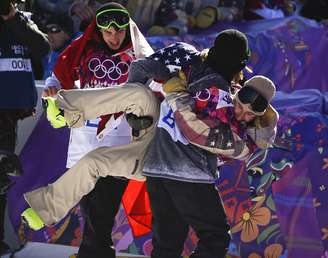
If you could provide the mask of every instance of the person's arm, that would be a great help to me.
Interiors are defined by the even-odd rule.
[[[46,55],[47,55],[50,49],[49,41],[48,40],[47,35],[41,32],[33,21],[24,16],[22,12],[16,10],[12,4],[10,14],[6,17],[2,16],[6,25],[10,30],[13,36],[15,36],[21,43],[25,45],[29,48],[31,52],[31,56],[34,58],[41,58]]]
[[[155,79],[158,81],[164,81],[168,80],[171,76],[169,69],[167,68],[165,64],[157,60],[152,59],[152,58],[147,57],[145,58],[140,58],[136,60],[131,63],[129,73],[128,82],[134,83],[137,82],[143,84],[147,84],[147,82],[151,79]]]
[[[151,55],[147,57],[138,59],[132,62],[130,67],[129,74],[128,82],[145,84],[152,79],[160,82],[164,82],[176,74],[176,71],[191,64],[195,57],[199,55],[199,52],[191,45],[181,42],[176,43],[156,51],[156,52]]]

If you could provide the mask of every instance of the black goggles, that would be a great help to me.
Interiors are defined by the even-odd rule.
[[[107,29],[113,26],[114,24],[117,28],[121,29],[125,28],[129,25],[130,19],[129,13],[125,10],[121,9],[109,9],[99,12],[96,16],[96,22],[98,27],[102,29]]]
[[[268,101],[253,88],[249,86],[245,86],[240,89],[236,95],[236,96],[240,103],[244,104],[249,106],[251,111],[256,115],[263,115],[268,107],[269,104]]]

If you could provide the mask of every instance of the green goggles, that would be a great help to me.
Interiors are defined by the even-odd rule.
[[[130,19],[129,13],[125,10],[121,9],[108,9],[102,11],[97,14],[96,15],[96,22],[98,27],[102,29],[107,29],[114,26],[115,27],[119,29],[121,29],[125,28],[129,25]]]

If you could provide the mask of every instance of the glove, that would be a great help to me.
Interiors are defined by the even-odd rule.
[[[42,102],[43,108],[44,108],[46,113],[47,119],[54,128],[60,128],[66,126],[66,121],[64,117],[64,111],[58,108],[58,107],[55,101],[56,99],[52,97],[45,97],[47,98],[42,98]]]
[[[163,91],[167,94],[175,92],[179,92],[186,91],[187,84],[187,80],[185,75],[183,71],[180,70],[178,74],[178,77],[173,77],[163,84]]]
[[[136,116],[135,114],[129,113],[130,114],[126,114],[126,118],[128,123],[132,129],[139,130],[147,129],[148,128],[152,125],[153,121],[153,118],[150,116]]]

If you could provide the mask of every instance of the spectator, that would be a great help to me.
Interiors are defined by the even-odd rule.
[[[286,16],[291,15],[295,10],[295,5],[294,1],[290,0],[245,0],[244,18],[247,20],[266,19],[282,18]]]
[[[2,86],[0,97],[0,195],[0,252],[2,253],[7,249],[7,245],[3,242],[4,234],[4,215],[6,204],[6,195],[10,182],[7,175],[19,175],[22,173],[18,157],[14,154],[16,139],[17,121],[33,115],[37,97],[32,66],[32,58],[41,61],[44,56],[46,56],[49,50],[49,43],[46,35],[41,32],[33,22],[29,19],[20,11],[16,9],[13,3],[9,0],[1,0],[0,5],[0,79]]]
[[[74,33],[74,27],[72,19],[66,15],[56,15],[49,18],[45,27],[48,36],[51,49],[50,53],[44,61],[44,70],[43,79],[47,79],[51,75],[56,61],[59,55],[71,42],[76,36],[76,33]]]
[[[84,31],[91,22],[95,14],[97,9],[103,4],[109,1],[105,0],[75,0],[70,7],[69,12],[69,14],[72,18],[74,22],[74,30],[77,31]]]
[[[328,25],[328,2],[325,0],[310,0],[312,1],[306,0],[304,4],[300,11],[300,14],[305,17],[311,19],[313,19],[324,24]]]
[[[244,2],[243,0],[233,1],[228,1],[208,0],[204,1],[194,0],[184,0],[180,1],[176,0],[162,0],[159,6],[155,13],[155,18],[153,22],[153,26],[149,28],[148,35],[165,35],[163,34],[171,35],[184,34],[189,32],[193,29],[207,29],[218,21],[227,21],[240,20],[243,12]]]
[[[56,15],[69,14],[69,9],[72,4],[74,0],[34,0],[31,6],[32,9],[30,10],[32,13],[32,20],[38,25],[41,30],[45,31],[45,25],[49,17]]]

